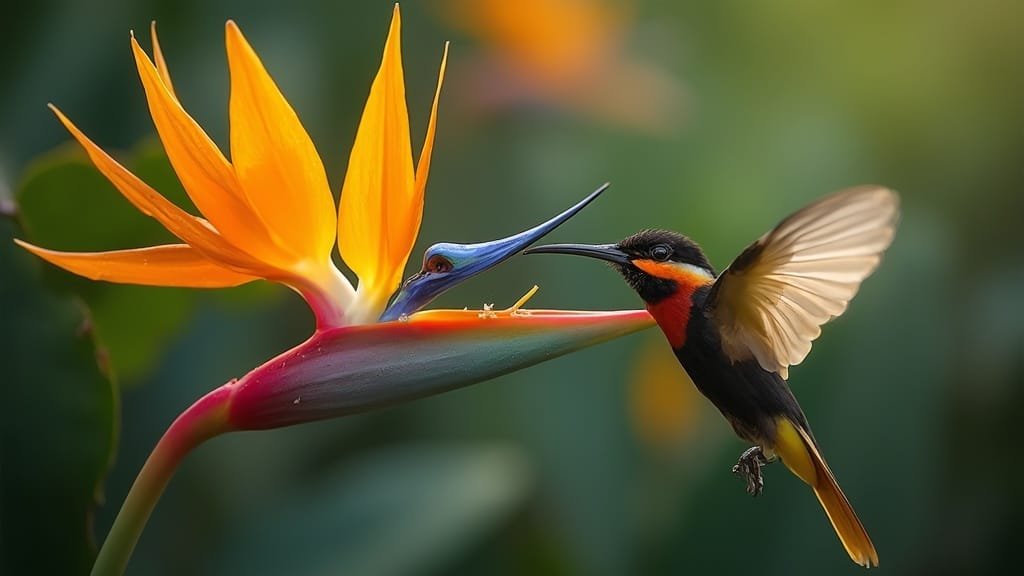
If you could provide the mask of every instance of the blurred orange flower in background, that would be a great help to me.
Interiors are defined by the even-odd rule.
[[[612,4],[604,0],[521,0],[517,2],[502,0],[448,0],[443,13],[446,22],[472,36],[479,42],[481,50],[460,73],[470,85],[463,93],[473,99],[471,103],[484,111],[532,103],[552,106],[630,129],[655,133],[671,132],[682,121],[685,99],[683,87],[668,71],[633,54],[627,45],[634,25],[629,3],[623,2]]]

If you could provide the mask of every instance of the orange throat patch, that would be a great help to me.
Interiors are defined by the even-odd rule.
[[[673,349],[680,349],[685,345],[688,324],[693,303],[693,295],[696,290],[714,282],[714,277],[704,270],[690,265],[671,262],[660,262],[652,260],[634,260],[633,265],[650,275],[659,278],[674,281],[677,287],[675,293],[656,303],[646,303],[647,310],[658,323]]]

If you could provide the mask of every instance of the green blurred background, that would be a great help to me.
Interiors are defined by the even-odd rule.
[[[564,0],[485,8],[470,2],[405,2],[403,42],[414,147],[421,142],[443,40],[454,41],[417,256],[431,242],[487,240],[520,230],[562,209],[607,179],[614,188],[549,239],[608,243],[649,225],[678,229],[699,240],[719,267],[785,215],[819,195],[851,185],[879,182],[902,192],[905,212],[896,243],[843,318],[831,324],[790,380],[835,471],[876,543],[885,574],[996,574],[1014,570],[1024,521],[1020,419],[1024,404],[1024,10],[1013,0],[971,2],[594,2]],[[179,97],[216,140],[226,147],[227,77],[221,25],[237,20],[316,141],[336,192],[387,30],[390,2],[129,0],[107,2],[14,0],[0,19],[0,208],[16,218],[0,218],[0,381],[2,385],[2,571],[6,574],[86,572],[92,553],[87,533],[101,541],[143,460],[173,417],[200,395],[304,339],[313,322],[300,298],[267,284],[212,292],[102,285],[75,279],[15,249],[9,238],[24,237],[56,249],[111,249],[148,245],[168,236],[122,200],[86,163],[44,105],[54,101],[90,136],[175,200],[184,198],[153,135],[127,42],[133,28],[148,48],[147,27],[155,18]],[[464,390],[345,420],[218,438],[188,457],[159,504],[129,566],[132,574],[813,574],[855,573],[810,491],[777,465],[769,468],[764,496],[753,501],[728,470],[744,446],[677,370],[660,334],[652,330]],[[638,307],[636,296],[604,266],[569,258],[518,258],[445,294],[439,306],[508,305],[537,282],[533,307],[600,309]]]

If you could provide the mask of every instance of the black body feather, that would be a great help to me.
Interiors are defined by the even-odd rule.
[[[776,373],[765,371],[754,358],[733,362],[723,351],[717,327],[708,317],[706,305],[710,287],[701,287],[694,293],[685,344],[674,353],[700,392],[712,402],[729,421],[739,436],[753,443],[774,445],[776,420],[780,416],[784,416],[811,433],[805,416],[784,379]]]

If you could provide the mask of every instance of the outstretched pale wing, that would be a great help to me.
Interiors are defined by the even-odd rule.
[[[823,198],[793,214],[747,248],[717,279],[710,295],[710,312],[720,328],[723,347],[728,356],[736,361],[754,357],[764,369],[788,376],[788,366],[800,363],[809,353],[813,340],[819,336],[822,324],[842,314],[864,280],[878,266],[882,254],[892,242],[899,215],[899,199],[896,193],[885,188],[869,186],[844,190]]]

